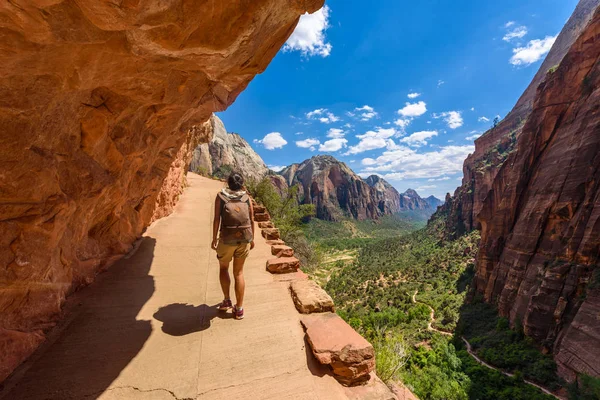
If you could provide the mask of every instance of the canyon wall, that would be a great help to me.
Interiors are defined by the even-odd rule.
[[[16,0],[0,3],[0,123],[3,128],[0,137],[0,355],[0,382],[44,340],[44,332],[56,322],[66,296],[83,285],[89,284],[97,273],[131,249],[131,244],[151,221],[169,213],[181,190],[190,159],[190,149],[210,139],[210,131],[205,124],[212,112],[224,110],[258,73],[262,72],[297,25],[300,14],[319,10],[324,0],[273,0],[198,2],[148,0],[115,2],[100,0]]]
[[[347,217],[351,217],[359,220],[376,219],[382,216],[395,214],[404,211],[424,210],[426,212],[432,209],[428,203],[417,195],[415,191],[410,189],[401,195],[391,184],[379,177],[374,175],[364,180],[354,172],[344,163],[328,155],[313,157],[299,164],[293,164],[280,172],[283,178],[271,177],[272,181],[277,188],[288,186],[298,185],[298,190],[299,199],[302,204],[314,204],[316,209],[316,215],[318,219],[337,221]]]
[[[192,159],[189,165],[190,171],[193,171],[210,176],[218,172],[223,167],[229,166],[233,170],[241,172],[246,179],[251,179],[255,181],[259,181],[267,175],[269,170],[263,160],[254,150],[246,140],[236,133],[228,133],[223,123],[217,116],[213,115],[209,122],[213,132],[212,139],[207,143],[203,143],[199,145],[194,149]]]
[[[600,258],[600,116],[600,8],[571,46],[556,70],[549,71],[538,88],[532,106],[532,111],[500,163],[493,164],[496,172],[486,184],[486,192],[474,194],[480,199],[476,212],[482,238],[478,257],[474,287],[487,301],[497,305],[500,314],[521,322],[527,335],[554,354],[561,375],[572,381],[578,372],[600,377],[600,269],[598,265]]]
[[[596,8],[600,4],[600,0],[580,0],[574,12],[561,31],[554,44],[532,81],[509,114],[495,127],[487,131],[475,141],[475,152],[468,157],[464,164],[463,169],[464,176],[461,184],[452,197],[448,197],[446,202],[440,211],[448,221],[446,235],[450,240],[480,227],[477,217],[489,192],[501,165],[512,150],[520,133],[532,110],[533,101],[538,87],[546,77],[549,70],[554,67],[558,66],[575,41],[587,26]]]

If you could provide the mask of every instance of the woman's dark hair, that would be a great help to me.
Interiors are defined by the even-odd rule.
[[[238,191],[243,189],[244,185],[244,179],[241,174],[240,174],[236,172],[232,172],[229,176],[227,181],[229,189],[233,191]]]

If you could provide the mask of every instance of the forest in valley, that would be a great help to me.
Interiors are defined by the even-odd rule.
[[[351,219],[335,222],[323,221],[311,218],[315,210],[309,205],[299,205],[293,188],[282,198],[267,180],[249,185],[252,194],[267,207],[286,242],[293,246],[307,273],[322,285],[335,301],[337,313],[375,346],[378,376],[387,383],[401,382],[422,400],[550,400],[556,397],[545,393],[536,385],[573,400],[600,399],[600,380],[585,376],[581,377],[579,385],[568,385],[558,377],[552,356],[541,352],[519,325],[511,327],[507,319],[499,316],[495,308],[470,291],[480,237],[477,230],[453,240],[443,240],[444,215],[436,215],[428,223],[409,214],[384,217],[377,221],[358,221]],[[492,369],[477,363],[474,355],[496,369]],[[473,355],[469,354],[465,340],[470,344]]]

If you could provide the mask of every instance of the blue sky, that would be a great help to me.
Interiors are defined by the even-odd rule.
[[[219,114],[228,131],[241,134],[271,167],[280,167],[304,160],[318,154],[330,154],[345,162],[356,172],[364,176],[375,173],[384,177],[400,191],[413,187],[423,196],[434,194],[441,199],[460,184],[463,160],[473,149],[473,140],[490,127],[494,117],[506,115],[532,79],[557,35],[576,6],[577,0],[507,0],[500,2],[465,0],[428,0],[419,2],[330,0],[323,9],[312,15],[303,17],[297,29],[264,73],[256,77],[228,110]]]

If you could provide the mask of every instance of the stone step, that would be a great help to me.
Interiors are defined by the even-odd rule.
[[[322,364],[330,366],[334,377],[342,384],[348,386],[356,386],[369,381],[371,372],[375,369],[375,354],[373,346],[335,313],[308,314],[302,318],[301,322],[304,328],[313,353],[317,360]]]
[[[255,211],[254,218],[255,222],[263,222],[270,221],[270,215],[267,213],[256,213]]]
[[[265,213],[267,212],[266,207],[265,207],[261,205],[255,204],[257,205],[253,205],[254,213],[257,214],[257,213],[260,214]]]
[[[273,223],[274,222],[268,221],[264,222],[258,222],[258,227],[261,229],[273,228],[275,227]]]
[[[266,244],[270,246],[277,245],[285,245],[285,242],[283,240],[279,239],[274,239],[276,240],[266,240]]]
[[[292,282],[290,287],[293,301],[298,311],[303,314],[307,314],[325,312],[334,312],[334,303],[332,299],[315,281],[308,280]]]
[[[261,233],[264,238],[268,240],[275,240],[280,239],[280,233],[279,229],[275,228],[270,228],[266,229],[263,229]]]
[[[271,247],[271,251],[272,255],[275,255],[279,257],[293,257],[294,255],[294,251],[291,247],[284,245],[274,245],[272,246]]]
[[[278,274],[283,273],[297,272],[300,266],[300,262],[297,258],[293,257],[282,257],[274,259],[268,260],[266,264],[266,268],[269,272]]]

